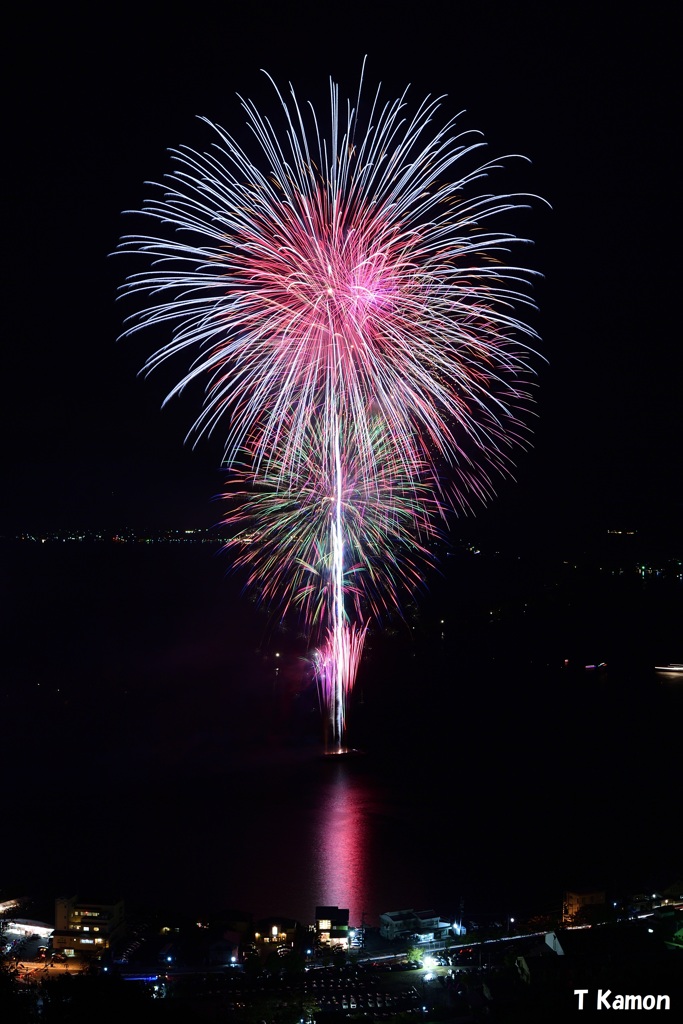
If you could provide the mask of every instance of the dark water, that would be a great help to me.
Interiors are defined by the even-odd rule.
[[[565,887],[595,884],[616,891],[670,883],[683,867],[675,833],[681,778],[677,730],[683,708],[683,685],[661,679],[651,668],[675,644],[680,595],[674,588],[564,586],[552,600],[538,597],[537,579],[463,570],[463,587],[427,595],[409,631],[370,636],[351,715],[352,738],[365,755],[345,760],[321,757],[319,712],[303,639],[293,630],[274,629],[223,575],[225,567],[206,547],[7,546],[5,575],[7,676],[2,688],[2,760],[5,798],[2,876],[7,893],[117,892],[134,902],[191,909],[240,907],[258,916],[280,912],[309,922],[318,903],[350,907],[352,923],[375,922],[382,911],[415,906],[454,915],[462,899],[472,917],[558,908]],[[584,664],[605,658],[607,670],[585,671]]]

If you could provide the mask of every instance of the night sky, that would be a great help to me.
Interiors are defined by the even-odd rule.
[[[681,699],[652,681],[658,659],[679,661],[680,582],[618,579],[561,575],[571,552],[600,551],[608,527],[640,531],[640,553],[680,554],[683,495],[677,229],[680,37],[672,6],[423,3],[188,3],[152,18],[144,4],[77,15],[62,5],[44,13],[27,6],[6,25],[4,129],[5,155],[4,476],[0,537],[53,529],[150,530],[214,525],[222,514],[213,497],[224,488],[221,438],[183,443],[201,407],[201,390],[191,388],[162,411],[163,398],[188,367],[181,359],[146,380],[138,375],[144,361],[169,338],[151,330],[117,341],[135,301],[116,298],[121,284],[143,261],[114,253],[121,237],[142,227],[132,216],[171,167],[170,147],[209,148],[215,135],[199,118],[204,115],[250,146],[238,94],[276,113],[278,100],[265,74],[326,113],[330,76],[355,98],[364,58],[367,98],[380,81],[387,101],[408,90],[413,111],[427,95],[443,96],[442,116],[485,135],[485,159],[519,153],[492,181],[492,192],[531,192],[545,198],[513,216],[511,228],[536,243],[521,252],[521,262],[539,272],[533,325],[542,336],[532,449],[516,451],[516,480],[501,481],[496,498],[474,518],[453,525],[455,555],[420,597],[421,624],[370,636],[359,677],[361,746],[403,767],[400,737],[441,753],[446,779],[454,748],[467,766],[488,762],[500,788],[500,829],[531,838],[509,870],[538,874],[538,849],[560,851],[552,899],[570,879],[567,867],[592,869],[601,841],[604,872],[622,860],[622,823],[632,812],[633,793],[647,792],[653,822],[676,805],[681,760],[675,743],[661,743],[659,724],[675,720]],[[190,765],[214,779],[230,757],[246,788],[233,797],[244,811],[258,787],[243,756],[291,735],[303,743],[320,732],[304,639],[264,622],[212,547],[5,544],[9,569],[0,578],[9,613],[4,760],[25,773],[61,772],[55,737],[96,734],[94,770],[83,773],[81,813],[109,838],[107,814],[124,813],[154,871],[155,824],[136,803],[140,779],[155,789],[162,766],[185,783]],[[55,886],[67,886],[69,819],[51,793],[45,795],[44,844],[19,852],[14,881],[29,889],[52,849]],[[472,889],[498,871],[497,824],[483,791],[473,787],[455,807],[471,845]],[[668,870],[679,849],[662,831],[657,844],[640,811],[629,868],[640,885],[656,867]],[[568,840],[561,812],[579,793],[596,829]],[[222,780],[196,813],[211,849],[214,806],[223,806]],[[109,859],[124,891],[127,840],[124,827]],[[599,691],[582,666],[605,659],[611,666]],[[589,727],[565,728],[565,708],[588,709]],[[23,801],[14,830],[34,829],[34,804]],[[471,536],[485,554],[476,562],[457,541]],[[546,771],[556,787],[555,811],[547,813]],[[26,737],[42,757],[26,765]],[[414,804],[422,805],[422,775],[416,771]],[[477,841],[492,860],[480,873]],[[185,803],[192,817],[195,794],[190,778]],[[434,631],[443,614],[449,619],[445,637]],[[95,885],[108,868],[92,861]],[[575,742],[582,747],[578,767],[571,763]],[[119,786],[130,785],[132,811]],[[408,857],[422,871],[423,855]]]
[[[546,366],[539,363],[537,417],[533,452],[518,454],[517,482],[502,483],[499,498],[478,519],[480,528],[513,536],[538,537],[621,525],[643,529],[675,524],[681,513],[679,332],[675,313],[677,61],[673,15],[662,5],[630,12],[622,5],[568,5],[563,14],[532,4],[395,4],[219,4],[153,17],[117,7],[104,21],[86,19],[60,7],[44,15],[27,9],[10,25],[5,96],[6,188],[5,425],[6,531],[73,525],[89,527],[211,525],[219,516],[211,497],[221,488],[220,441],[202,442],[194,452],[182,441],[198,410],[199,394],[188,394],[160,413],[163,396],[184,368],[180,363],[146,382],[135,375],[161,335],[116,342],[131,302],[116,302],[117,288],[135,265],[129,258],[111,256],[120,236],[135,226],[121,211],[139,208],[150,191],[143,182],[160,179],[170,167],[168,148],[184,143],[203,148],[213,137],[195,115],[204,115],[245,138],[237,92],[272,110],[276,99],[262,69],[324,110],[330,74],[353,95],[366,53],[368,94],[380,80],[387,99],[409,85],[414,104],[428,94],[445,94],[443,118],[463,112],[460,124],[484,132],[491,156],[524,153],[532,164],[511,163],[493,187],[539,193],[549,202],[520,215],[514,229],[537,242],[523,259],[545,277],[535,288]]]

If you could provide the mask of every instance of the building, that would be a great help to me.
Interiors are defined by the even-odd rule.
[[[449,935],[452,927],[450,922],[442,921],[433,910],[420,911],[408,910],[387,912],[380,915],[380,935],[387,940],[402,939],[423,943],[445,940]]]
[[[45,941],[52,935],[53,926],[45,921],[32,919],[21,916],[21,909],[25,899],[11,899],[0,903],[0,935],[9,934],[26,938],[36,935]]]
[[[254,933],[254,941],[257,946],[271,944],[277,946],[293,947],[298,929],[298,922],[290,918],[274,916],[262,919],[256,922]]]
[[[564,924],[572,924],[581,910],[586,907],[591,907],[605,904],[605,891],[567,891],[565,895],[562,920]]]
[[[655,901],[652,906],[656,906],[658,902],[660,906],[667,905],[674,905],[678,906],[683,905],[683,880],[679,879],[667,887],[661,890],[661,892],[654,896]]]
[[[336,906],[316,906],[315,925],[316,941],[322,944],[347,950],[349,946],[349,909],[341,909]]]
[[[55,929],[53,937],[53,949],[72,954],[76,953],[98,955],[110,948],[112,942],[122,934],[124,927],[124,905],[122,901],[105,903],[74,897],[58,897],[55,902]]]

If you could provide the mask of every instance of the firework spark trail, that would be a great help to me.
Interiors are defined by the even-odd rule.
[[[346,710],[348,698],[355,682],[367,631],[367,626],[359,627],[345,623],[338,632],[330,631],[323,645],[314,651],[314,664],[321,705],[327,712],[325,723],[327,749],[336,753],[342,752],[346,725]]]
[[[493,495],[493,476],[511,472],[511,450],[525,439],[522,413],[530,401],[527,386],[536,334],[516,310],[534,307],[528,294],[533,273],[509,261],[510,248],[524,241],[488,224],[531,198],[480,191],[500,161],[477,163],[481,137],[457,130],[455,118],[437,128],[438,99],[426,98],[410,117],[405,96],[383,104],[376,91],[365,127],[359,114],[362,80],[357,105],[340,106],[338,86],[331,82],[329,135],[310,104],[305,117],[292,88],[288,99],[276,89],[284,128],[276,128],[248,99],[241,102],[257,153],[256,161],[227,131],[208,122],[217,139],[206,153],[185,147],[173,152],[175,169],[142,210],[153,226],[151,233],[124,237],[119,250],[144,256],[148,268],[128,278],[124,292],[149,295],[149,305],[129,319],[126,336],[148,327],[163,327],[173,337],[145,363],[148,372],[175,356],[190,355],[191,363],[167,400],[198,378],[205,382],[204,406],[190,433],[222,432],[225,465],[233,470],[248,452],[247,472],[287,506],[312,491],[334,511],[313,530],[319,563],[332,567],[325,602],[316,602],[305,585],[295,598],[327,624],[323,662],[336,657],[335,708],[348,685],[349,651],[362,649],[363,625],[354,633],[343,600],[350,594],[357,609],[360,597],[348,583],[353,545],[347,498],[349,475],[371,481],[380,475],[375,421],[380,419],[404,480],[429,489],[431,505],[466,508]],[[291,540],[270,521],[262,559],[275,560],[278,547],[291,562]],[[310,477],[310,431],[313,418],[323,445],[317,484]],[[303,539],[298,561],[311,563],[311,549]],[[441,485],[438,463],[448,465],[449,485]],[[340,731],[343,713],[336,710],[334,729]],[[270,594],[284,579],[277,570]],[[392,568],[406,553],[400,544]],[[431,466],[427,485],[422,467]]]
[[[331,526],[331,539],[334,595],[333,624],[334,648],[338,655],[342,652],[345,614],[343,586],[344,566],[344,535],[342,511],[342,504],[344,484],[342,470],[340,443],[340,431],[338,420],[334,425],[334,510]],[[351,688],[344,659],[339,655],[335,660],[336,670],[334,684],[335,688],[333,708],[334,734],[340,743],[344,726],[343,710],[346,700],[346,691]]]

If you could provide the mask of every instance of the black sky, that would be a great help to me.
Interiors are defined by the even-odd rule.
[[[484,131],[491,155],[520,152],[532,160],[500,176],[495,186],[543,194],[554,210],[537,205],[517,228],[537,241],[526,260],[545,275],[536,292],[546,366],[540,366],[535,450],[518,456],[518,482],[502,485],[499,499],[480,518],[481,528],[538,535],[566,529],[593,531],[615,523],[643,528],[675,524],[682,510],[679,347],[675,276],[679,245],[674,223],[677,196],[678,56],[673,11],[663,5],[629,11],[623,4],[587,5],[484,4],[428,2],[402,7],[394,3],[186,5],[175,13],[117,6],[86,17],[61,6],[46,15],[28,7],[9,24],[5,87],[6,199],[5,466],[8,497],[4,527],[10,531],[52,525],[210,525],[218,516],[210,497],[221,487],[219,444],[183,447],[184,434],[197,413],[197,395],[158,411],[172,376],[143,381],[135,375],[154,345],[150,337],[116,343],[125,309],[114,297],[130,265],[109,255],[129,226],[121,211],[139,208],[149,189],[169,168],[168,148],[184,143],[200,147],[212,139],[195,115],[204,115],[240,135],[243,120],[236,93],[252,98],[262,110],[274,104],[272,88],[260,69],[324,108],[330,74],[353,94],[366,53],[368,85],[381,81],[387,98],[411,83],[411,97],[446,94],[445,116],[464,110],[462,126]]]

